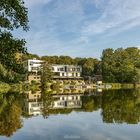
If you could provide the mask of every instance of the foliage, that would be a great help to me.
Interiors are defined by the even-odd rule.
[[[140,77],[139,72],[140,66],[139,68],[140,60],[140,50],[138,48],[133,47],[124,49],[121,48],[114,50],[110,48],[104,50],[102,56],[102,70],[103,78],[105,82],[110,82],[127,83],[135,83],[139,82]]]
[[[26,52],[26,48],[24,47],[25,43],[25,40],[21,39],[22,40],[14,38],[10,32],[10,30],[12,31],[15,29],[22,27],[23,30],[26,31],[28,30],[28,23],[27,8],[24,7],[24,2],[21,0],[1,0],[0,3],[0,14],[1,12],[0,19],[0,62],[7,71],[6,73],[9,73],[11,78],[15,77],[14,81],[16,78],[17,74],[14,73],[24,74],[24,69],[20,61],[19,63],[16,57],[18,53],[21,54],[27,53]],[[4,74],[6,74],[5,73],[2,73],[1,75],[3,74],[3,78],[7,79],[6,78]],[[4,81],[9,82],[13,82],[13,80],[8,81],[4,80]],[[18,78],[18,80],[16,82],[20,80]],[[11,75],[12,72],[12,77]]]
[[[24,7],[24,2],[21,0],[1,0],[0,3],[0,10],[1,14],[0,19],[0,26],[1,28],[13,30],[15,28],[23,27],[24,30],[27,30],[28,28],[27,24],[28,20],[27,13],[27,8]]]
[[[21,74],[21,75],[18,73],[11,71],[13,70],[7,70],[0,62],[0,80],[7,83],[15,83],[21,81],[23,78],[24,80],[24,75]]]
[[[82,99],[82,109],[87,112],[91,112],[99,109],[100,108],[101,100],[102,102],[101,97],[102,96],[95,97],[97,96],[83,96]]]
[[[93,76],[94,74],[98,74],[100,70],[97,68],[100,68],[98,64],[100,62],[96,59],[92,58],[72,58],[68,56],[44,56],[40,58],[50,64],[58,64],[73,65],[78,65],[82,66],[83,70],[82,75],[85,76]],[[95,68],[96,66],[96,70]]]
[[[0,101],[0,135],[10,137],[15,132],[22,127],[22,121],[20,117],[21,113],[22,109],[21,111],[21,105],[20,107],[19,100],[20,100],[16,93],[13,94],[9,93],[7,94],[3,94],[5,95],[1,96]]]
[[[55,84],[54,82],[51,86],[51,89],[55,91],[59,91],[60,86],[60,82],[58,80]]]
[[[29,59],[35,59],[33,58],[40,59],[40,58],[37,54],[33,54],[27,53],[22,56],[23,61],[25,61]]]
[[[40,83],[36,82],[37,81],[32,81],[29,87],[30,91],[31,90],[34,94],[35,92],[40,90]]]
[[[41,74],[41,84],[43,91],[46,87],[47,88],[49,82],[51,82],[53,74],[51,70],[51,66],[49,64],[45,63],[44,62]]]
[[[10,89],[11,88],[9,84],[4,83],[0,82],[0,93],[7,93]]]
[[[25,45],[25,41],[24,40],[20,40],[13,38],[12,34],[10,33],[5,33],[7,32],[0,34],[0,61],[1,63],[7,70],[17,72],[15,73],[20,73],[20,74],[24,73],[24,69],[22,65],[22,64],[17,62],[17,58],[15,57],[17,53],[26,53],[26,49],[23,46]]]
[[[140,96],[140,91],[138,90],[133,91],[131,90],[124,90],[126,91],[121,90],[115,91],[115,90],[113,91],[104,91],[104,93],[102,99],[102,113],[103,121],[107,123],[123,123],[125,122],[129,124],[137,124],[140,120],[140,104],[139,100]]]

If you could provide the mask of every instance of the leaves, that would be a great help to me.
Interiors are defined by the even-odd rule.
[[[0,3],[0,27],[3,28],[13,30],[15,28],[23,27],[24,28],[22,29],[27,31],[29,27],[28,27],[27,23],[28,25],[28,18],[27,13],[28,15],[27,8],[24,7],[24,2],[21,0],[1,0]]]
[[[135,47],[130,47],[132,48],[127,48],[125,49],[119,48],[115,50],[111,49],[107,49],[103,51],[102,58],[102,68],[103,78],[105,82],[112,82],[129,83],[133,83],[138,82],[140,77],[138,78],[134,78],[138,76],[138,72],[135,70],[139,68],[140,62],[140,51],[139,49]]]

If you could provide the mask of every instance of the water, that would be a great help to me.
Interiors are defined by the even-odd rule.
[[[83,140],[139,140],[140,136],[140,124],[139,126],[140,118],[140,90],[113,90],[111,91],[96,92],[94,91],[89,94],[88,93],[82,94],[57,95],[49,96],[42,96],[40,91],[33,93],[29,92],[24,95],[20,95],[16,93],[1,94],[0,99],[0,140],[74,140],[78,139]]]

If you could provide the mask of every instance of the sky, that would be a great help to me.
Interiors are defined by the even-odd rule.
[[[32,53],[37,54],[41,56],[46,55],[67,55],[73,57],[89,57],[100,58],[102,53],[103,49],[110,48],[118,48],[123,47],[123,48],[135,46],[140,48],[140,0],[24,0],[25,5],[28,9],[29,23],[30,29],[28,32],[16,31],[15,35],[22,38],[25,38],[27,42],[26,46],[29,52]]]

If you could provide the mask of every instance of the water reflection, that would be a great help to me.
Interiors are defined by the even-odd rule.
[[[53,109],[57,109],[64,108],[62,109],[67,108],[65,109],[70,108],[74,108],[72,109],[77,108],[81,108],[82,107],[82,103],[81,98],[82,95],[57,95],[53,96],[54,100],[51,105],[50,108]]]
[[[100,115],[104,124],[109,124],[107,123],[115,124],[113,123],[121,124],[125,123],[130,124],[138,124],[140,121],[140,90],[109,90],[103,91],[99,89],[92,91],[89,90],[84,93],[71,93],[51,94],[41,93],[41,91],[31,92],[33,91],[24,92],[24,94],[14,93],[1,94],[0,99],[0,135],[3,136],[10,136],[19,129],[23,127],[24,127],[23,120],[25,118],[30,118],[40,115],[38,116],[43,116],[45,118],[51,118],[52,115],[65,114],[70,114],[74,111],[75,112],[81,112],[85,113],[90,112],[90,113],[100,111]],[[87,121],[86,119],[85,122]]]
[[[33,91],[27,91],[29,92],[25,92],[25,96],[26,95],[24,100],[23,101],[23,105],[22,109],[25,115],[26,114],[29,116],[34,116],[41,115],[42,113],[43,103],[41,97],[41,91],[31,92]]]
[[[15,132],[23,126],[22,124],[22,120],[20,116],[21,116],[22,112],[21,107],[21,102],[20,104],[21,99],[18,93],[10,93],[8,94],[4,94],[2,95],[1,93],[0,98],[0,135],[10,137]]]
[[[43,116],[47,117],[51,114],[59,114],[57,113],[66,114],[73,112],[71,111],[92,112],[101,109],[101,113],[102,119],[104,123],[120,123],[137,124],[140,120],[140,94],[139,90],[119,90],[103,91],[103,93],[101,89],[93,91],[89,91],[84,94],[56,94],[52,95],[48,94],[41,95],[41,91],[36,91],[38,92],[33,93],[30,91],[26,94],[26,98],[24,99],[23,110],[24,112],[28,113],[29,116],[43,115]]]
[[[120,123],[125,123],[123,122],[130,124],[137,124],[140,120],[140,92],[137,90],[138,91],[126,90],[124,91],[113,91],[109,92],[105,91],[102,97],[102,117],[104,122],[109,123],[115,123],[113,122]]]

